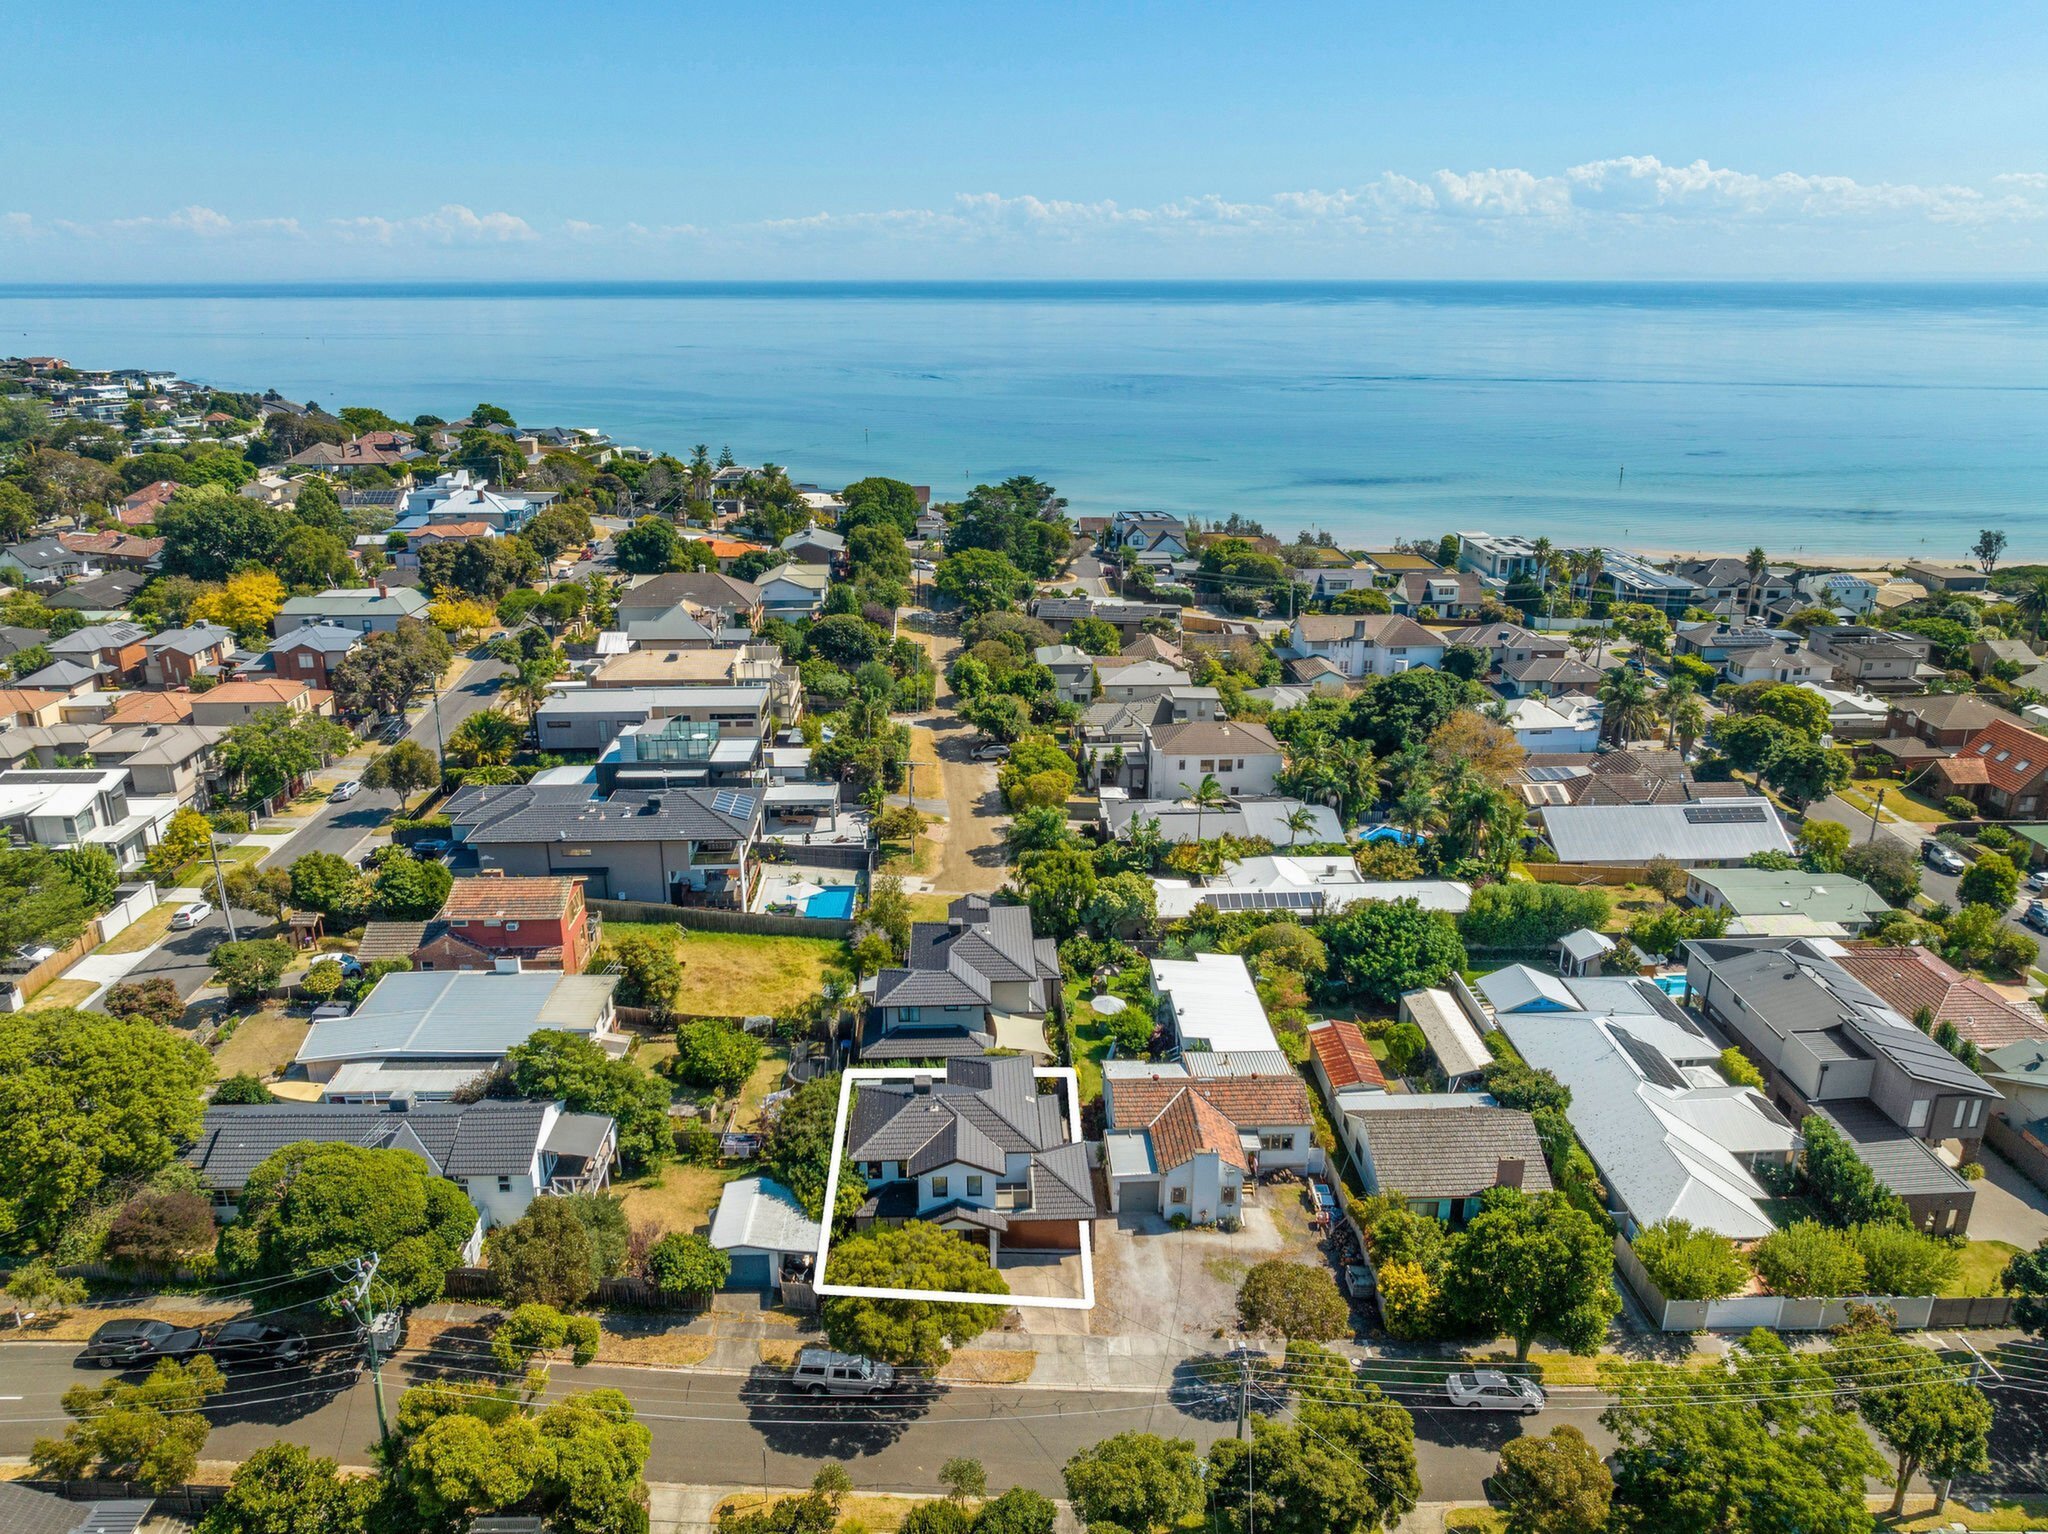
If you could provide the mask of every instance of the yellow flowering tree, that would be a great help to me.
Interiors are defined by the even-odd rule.
[[[253,642],[267,634],[272,621],[285,600],[285,588],[279,576],[267,569],[243,571],[232,576],[220,587],[204,591],[193,602],[190,615],[194,621],[210,621],[231,629],[243,640]]]
[[[453,636],[472,637],[495,622],[495,608],[487,602],[451,594],[436,595],[429,606],[428,616],[434,626]]]

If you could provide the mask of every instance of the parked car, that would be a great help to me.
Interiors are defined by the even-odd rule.
[[[169,925],[174,930],[184,930],[194,928],[202,924],[214,911],[213,905],[204,899],[183,905],[174,913]]]
[[[130,1366],[138,1363],[166,1358],[184,1359],[200,1350],[201,1335],[196,1328],[181,1328],[161,1320],[114,1320],[104,1324],[96,1330],[77,1359],[79,1365],[105,1368]]]
[[[353,799],[362,791],[363,785],[359,780],[349,780],[337,786],[329,796],[330,802],[343,803]]]
[[[303,1336],[271,1323],[259,1320],[235,1320],[220,1326],[206,1338],[202,1349],[224,1367],[240,1364],[291,1364],[303,1359],[309,1345]]]
[[[385,744],[394,744],[406,733],[407,721],[403,716],[394,716],[386,721],[379,730],[379,739]]]
[[[1453,1406],[1469,1409],[1508,1411],[1530,1414],[1540,1411],[1546,1403],[1547,1397],[1541,1386],[1532,1379],[1491,1370],[1452,1373],[1445,1380],[1447,1398]]]
[[[2048,901],[2034,900],[2029,903],[2023,916],[2023,924],[2036,932],[2048,934]]]
[[[2029,873],[2024,883],[2027,889],[2036,892],[2048,891],[2048,868],[2043,868]]]
[[[861,1396],[878,1394],[892,1388],[896,1372],[889,1364],[817,1347],[801,1348],[791,1377],[793,1382],[813,1395]]]
[[[415,857],[423,859],[437,859],[448,853],[453,845],[451,839],[440,837],[422,838],[413,843],[409,849]]]
[[[1004,743],[990,741],[976,746],[972,752],[972,760],[984,762],[1007,760],[1011,754],[1011,747]]]
[[[1922,854],[1924,862],[1937,871],[1951,875],[1959,875],[1965,872],[1968,866],[1967,860],[1956,850],[1936,840],[1930,839],[1922,843]]]
[[[27,943],[19,946],[8,956],[4,967],[11,972],[27,972],[55,955],[58,950],[51,945],[39,943]]]

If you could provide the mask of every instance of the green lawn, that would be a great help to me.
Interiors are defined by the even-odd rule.
[[[615,942],[631,935],[646,935],[676,944],[684,975],[675,1003],[677,1013],[734,1016],[775,1015],[819,993],[826,970],[847,966],[845,945],[835,940],[688,930],[663,923],[604,923],[605,940]]]
[[[1948,1296],[1987,1296],[2001,1293],[1999,1278],[2009,1260],[2019,1253],[2019,1248],[2005,1241],[1971,1239],[1960,1251],[1961,1266],[1957,1276],[1941,1291]]]
[[[1901,789],[1898,780],[1875,777],[1852,778],[1851,784],[1840,791],[1840,796],[1851,805],[1866,814],[1872,813],[1877,790],[1881,787],[1885,789],[1884,810],[1902,818],[1919,824],[1938,824],[1953,819],[1937,805],[1917,792]]]
[[[207,890],[210,898],[213,894],[214,872],[212,858],[195,859],[179,869],[160,888],[200,887]],[[219,856],[222,872],[237,864],[252,864],[261,860],[270,849],[260,846],[239,845],[219,849]]]

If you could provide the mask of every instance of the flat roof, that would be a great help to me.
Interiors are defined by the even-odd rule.
[[[1198,1041],[1216,1053],[1280,1049],[1244,960],[1234,955],[1201,954],[1190,960],[1152,960],[1150,967],[1154,989],[1171,1000],[1182,1047],[1191,1049]]]

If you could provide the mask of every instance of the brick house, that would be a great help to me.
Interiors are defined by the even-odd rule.
[[[1951,756],[1932,762],[1927,775],[1931,793],[1969,798],[1984,814],[2000,818],[2032,819],[2039,817],[2048,798],[2048,738],[2011,723],[1996,719]]]

